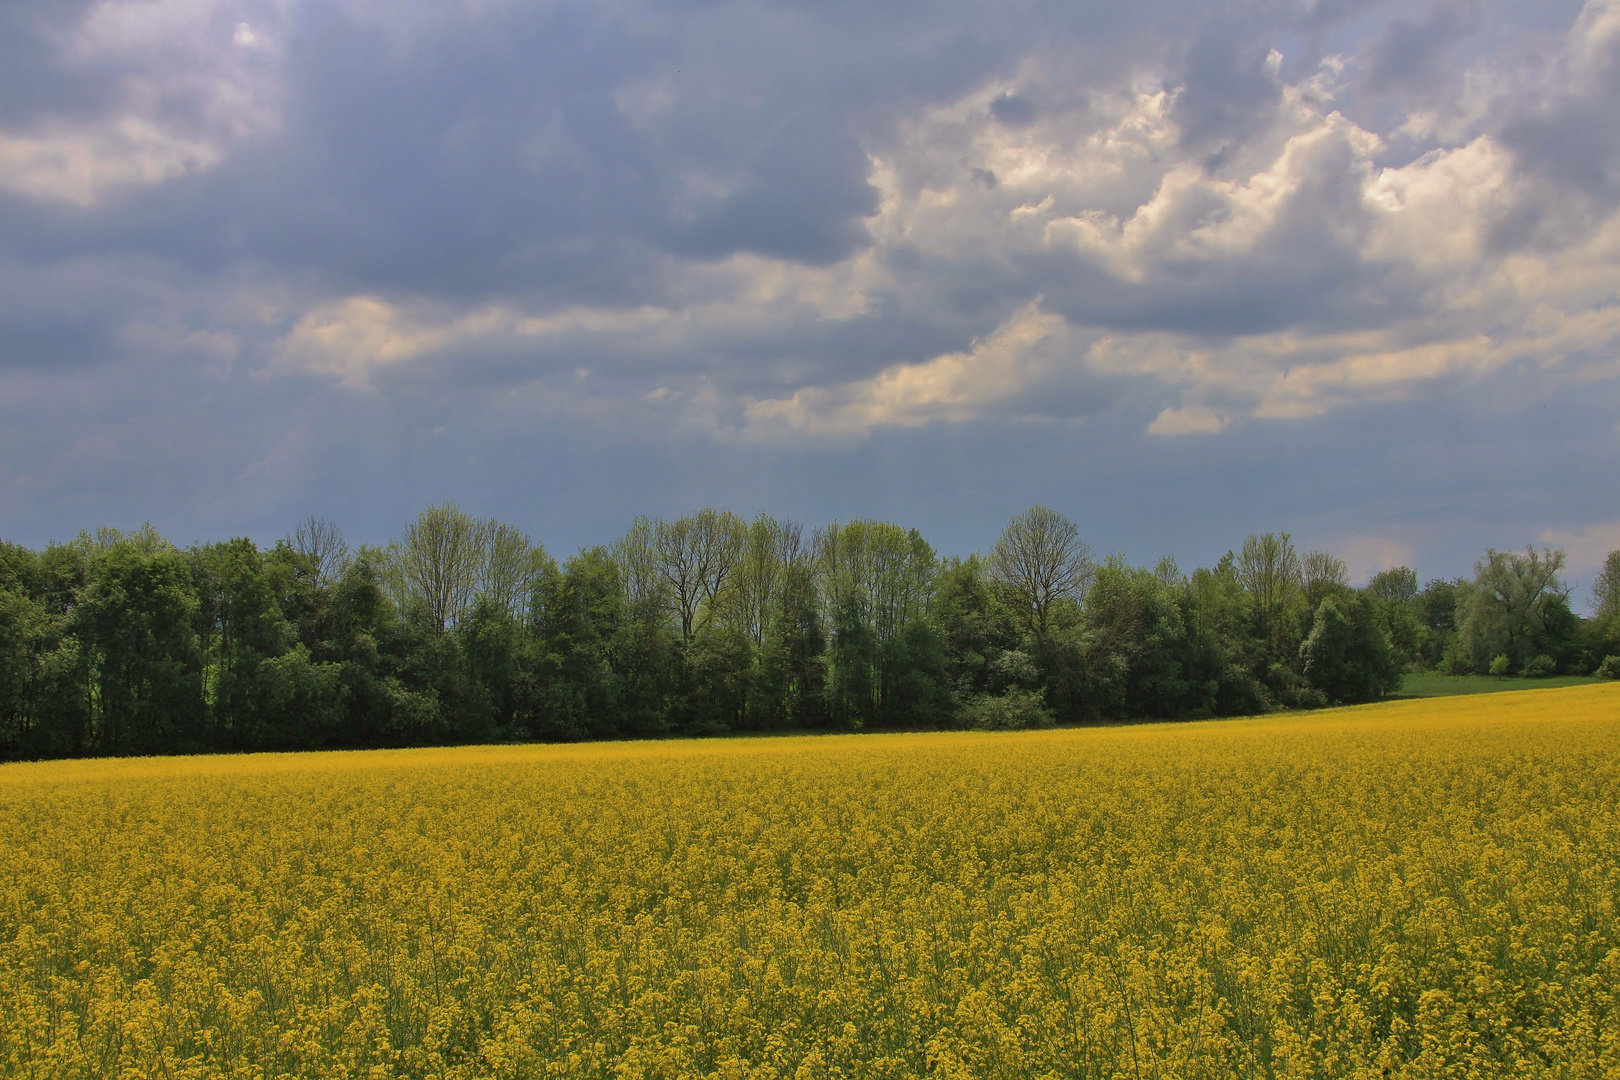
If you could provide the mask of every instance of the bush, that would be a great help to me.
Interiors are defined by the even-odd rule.
[[[1439,667],[1440,673],[1456,676],[1474,674],[1476,670],[1472,660],[1460,644],[1453,642],[1444,650]]]
[[[1056,722],[1041,693],[1014,688],[1002,696],[976,695],[962,708],[961,717],[966,726],[981,730],[1011,730],[1053,727]]]
[[[1598,667],[1595,673],[1598,677],[1610,679],[1620,679],[1620,655],[1609,655]]]
[[[1507,654],[1498,654],[1490,661],[1488,672],[1491,676],[1504,677],[1509,673],[1510,662]]]
[[[1544,654],[1538,654],[1526,663],[1522,673],[1525,678],[1544,678],[1552,676],[1556,670],[1556,663],[1551,657]]]

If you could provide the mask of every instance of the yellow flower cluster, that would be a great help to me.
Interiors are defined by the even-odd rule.
[[[504,1077],[1616,1077],[1620,1068],[1620,686],[1601,686],[1396,703],[1306,716],[1098,730],[860,736],[52,763],[0,767],[0,1074],[10,1077]]]

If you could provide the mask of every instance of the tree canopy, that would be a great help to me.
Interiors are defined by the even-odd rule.
[[[987,556],[941,557],[916,529],[864,518],[807,530],[795,522],[706,508],[672,521],[638,517],[619,539],[557,561],[517,528],[444,504],[424,509],[388,546],[351,548],[334,522],[309,518],[267,549],[244,537],[180,549],[148,527],[129,533],[103,528],[38,552],[0,541],[0,757],[430,744],[511,739],[559,740],[802,728],[993,727],[1208,717],[1378,699],[1412,669],[1533,674],[1620,669],[1619,553],[1611,555],[1594,591],[1595,619],[1572,615],[1559,551],[1486,552],[1471,579],[1419,581],[1413,569],[1394,566],[1353,589],[1344,563],[1327,552],[1297,553],[1286,531],[1252,535],[1212,566],[1185,573],[1171,559],[1141,568],[1116,555],[1097,560],[1071,517],[1039,506],[1013,517]]]

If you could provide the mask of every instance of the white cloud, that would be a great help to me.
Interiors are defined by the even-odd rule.
[[[466,318],[436,325],[426,323],[392,304],[372,296],[357,296],[320,307],[302,316],[281,343],[278,355],[279,366],[339,377],[354,388],[366,386],[373,369],[408,360],[438,348],[460,336],[466,336],[487,323],[487,319]]]
[[[636,268],[656,284],[636,303],[540,301],[517,292],[450,300],[373,288],[302,300],[266,324],[290,327],[271,348],[272,370],[319,374],[355,388],[375,387],[380,371],[412,364],[454,366],[479,349],[517,354],[500,375],[514,385],[581,365],[563,362],[570,349],[619,370],[625,415],[729,417],[754,437],[855,439],[875,428],[1061,413],[1078,379],[1136,380],[1151,435],[1231,435],[1245,419],[1294,420],[1356,403],[1411,397],[1444,380],[1482,379],[1518,363],[1541,366],[1550,380],[1593,381],[1620,377],[1620,216],[1600,217],[1573,243],[1506,250],[1500,228],[1545,194],[1528,181],[1507,140],[1483,131],[1494,77],[1477,65],[1464,103],[1386,138],[1354,121],[1337,99],[1351,61],[1335,56],[1289,83],[1276,53],[1262,66],[1277,103],[1216,155],[1183,145],[1184,88],[1152,61],[1104,86],[1086,85],[1086,73],[1029,57],[947,103],[921,107],[867,146],[879,205],[867,222],[871,246],[824,268],[746,253],[707,263],[654,253]],[[119,187],[149,185],[218,166],[238,143],[279,125],[286,7],[221,0],[101,0],[68,37],[66,61],[125,71],[104,113],[87,119],[50,116],[0,135],[0,186],[34,198],[91,205]],[[609,88],[616,110],[643,134],[682,112],[697,89],[719,101],[724,85],[684,83],[668,70],[635,70]],[[888,363],[904,349],[838,349],[801,340],[827,328],[883,316],[959,346],[922,362]],[[1551,90],[1592,78],[1616,38],[1617,4],[1592,2],[1566,38]],[[683,157],[668,193],[674,204],[720,200],[755,175],[747,161]],[[518,162],[557,153],[587,165],[591,153],[559,105],[547,103],[516,143]],[[362,2],[344,9],[357,23],[402,40],[459,15],[424,6],[402,13]],[[991,104],[1009,93],[1033,103],[1016,125],[996,121]],[[1408,160],[1404,143],[1420,134],[1448,140]],[[1384,165],[1395,142],[1405,164]]]
[[[0,131],[0,187],[35,199],[64,201],[82,206],[94,204],[107,190],[128,185],[154,184],[218,164],[220,152],[212,143],[185,138],[138,117],[126,116],[94,128],[48,130],[32,136],[12,136]]]
[[[753,255],[738,255],[720,263],[684,269],[668,304],[615,308],[580,305],[532,314],[518,304],[490,303],[463,310],[438,302],[360,295],[316,303],[301,311],[277,344],[271,366],[278,371],[332,376],[354,389],[371,387],[374,372],[430,357],[440,357],[453,364],[456,350],[480,346],[586,345],[631,357],[664,356],[675,369],[691,374],[693,351],[750,334],[768,335],[788,323],[845,321],[865,313],[870,303],[869,291],[886,275],[867,255],[828,268],[808,267]],[[664,373],[654,369],[645,374],[656,379]],[[542,372],[519,372],[518,379]]]
[[[1374,224],[1363,254],[1370,260],[1405,263],[1425,271],[1468,272],[1482,264],[1489,230],[1513,208],[1515,189],[1512,158],[1487,136],[1480,136],[1461,148],[1433,150],[1404,167],[1383,169],[1364,187],[1363,198]]]
[[[152,185],[219,165],[235,142],[276,129],[280,119],[280,11],[269,9],[270,22],[249,23],[231,17],[241,4],[225,0],[99,0],[63,44],[63,63],[89,70],[111,66],[123,70],[115,97],[100,113],[88,115],[44,115],[17,129],[0,131],[0,188],[31,198],[88,206],[123,187]]]
[[[1429,152],[1400,167],[1377,167],[1384,141],[1332,109],[1336,61],[1286,92],[1276,128],[1243,151],[1244,161],[1212,169],[1181,151],[1167,92],[1134,89],[1068,110],[1049,110],[1035,123],[1010,130],[990,120],[985,105],[996,85],[916,122],[901,153],[883,159],[873,178],[886,194],[874,233],[954,260],[1074,251],[1138,295],[1137,306],[1169,305],[1170,290],[1221,290],[1230,276],[1255,273],[1255,259],[1294,259],[1302,276],[1314,271],[1309,261],[1338,248],[1342,265],[1361,267],[1341,299],[1366,303],[1369,323],[1380,308],[1408,311],[1366,330],[1314,329],[1303,311],[1289,328],[1240,335],[1210,329],[1109,331],[1091,348],[1086,361],[1096,371],[1155,379],[1183,399],[1162,409],[1148,429],[1155,434],[1219,431],[1240,413],[1268,419],[1311,416],[1353,402],[1405,397],[1440,378],[1484,376],[1519,361],[1571,379],[1611,378],[1619,372],[1620,311],[1611,285],[1620,269],[1620,218],[1611,215],[1572,246],[1493,252],[1492,234],[1537,194],[1517,178],[1514,156],[1487,134]],[[1609,18],[1590,5],[1571,41],[1591,43]]]
[[[1569,55],[1573,78],[1578,82],[1587,82],[1601,76],[1605,67],[1612,62],[1612,50],[1620,39],[1620,3],[1615,0],[1587,0],[1570,33]]]
[[[1541,535],[1541,541],[1545,544],[1565,550],[1568,560],[1568,570],[1578,574],[1592,574],[1601,568],[1608,554],[1620,549],[1620,520],[1610,520],[1567,530],[1546,530]]]
[[[1167,263],[1213,263],[1254,252],[1273,235],[1283,217],[1311,182],[1359,182],[1367,171],[1367,160],[1380,146],[1379,140],[1334,112],[1287,140],[1279,154],[1267,167],[1241,180],[1220,179],[1193,161],[1180,162],[1166,172],[1153,196],[1123,221],[1089,209],[1076,216],[1054,219],[1046,226],[1045,239],[1054,244],[1071,243],[1109,267],[1119,278],[1143,283]]]
[[[667,262],[667,302],[630,310],[574,308],[537,315],[507,304],[449,313],[359,295],[306,312],[280,346],[280,363],[361,385],[379,368],[481,342],[566,340],[658,363],[627,390],[635,400],[689,408],[700,399],[705,419],[737,411],[751,437],[856,438],[881,425],[909,427],[1020,413],[1016,402],[1072,382],[1078,372],[1158,383],[1165,400],[1146,429],[1154,435],[1219,434],[1240,418],[1287,419],[1314,416],[1350,403],[1405,398],[1440,379],[1484,377],[1514,363],[1538,363],[1559,379],[1610,378],[1619,373],[1620,312],[1611,285],[1620,264],[1620,218],[1610,217],[1573,247],[1494,253],[1491,232],[1528,197],[1509,152],[1485,134],[1394,167],[1376,166],[1384,142],[1332,108],[1341,61],[1283,90],[1277,121],[1218,170],[1187,158],[1173,116],[1174,93],[1146,75],[1077,104],[1043,107],[1033,122],[1013,128],[994,122],[988,104],[1010,87],[998,81],[912,120],[893,149],[873,156],[870,178],[881,197],[869,226],[873,247],[828,268],[745,254],[711,265]],[[975,263],[1003,269],[1029,257],[1077,256],[1109,277],[1141,313],[1142,329],[1112,328],[1060,279],[1031,281],[1032,291],[1055,290],[1058,302],[1033,302],[967,349],[849,379],[795,359],[791,338],[804,319],[844,321],[867,315],[878,296],[922,314],[937,304],[926,275],[898,272],[893,257],[901,249],[926,256],[925,269]],[[1269,271],[1267,260],[1308,260],[1333,257],[1352,301],[1403,312],[1363,329],[1334,328],[1280,311],[1285,327],[1240,334],[1211,327],[1154,328],[1151,323],[1182,321],[1169,298],[1179,291],[1229,292],[1232,276]],[[781,397],[730,390],[732,375],[701,370],[702,356],[731,342],[774,339],[796,386]],[[621,90],[620,107],[641,119],[671,103],[655,82]]]
[[[836,386],[804,388],[785,399],[752,400],[745,406],[750,433],[767,436],[785,430],[832,438],[860,437],[881,426],[913,427],[940,420],[965,420],[985,415],[986,410],[1023,394],[1053,367],[1054,357],[1048,346],[1061,341],[1067,326],[1060,317],[1040,311],[1038,301],[1027,305],[968,351],[945,354],[922,363],[894,365],[871,379]]]
[[[1177,408],[1164,408],[1147,428],[1149,434],[1171,436],[1197,434],[1213,434],[1224,430],[1230,423],[1230,418],[1219,411],[1201,405],[1190,405]]]

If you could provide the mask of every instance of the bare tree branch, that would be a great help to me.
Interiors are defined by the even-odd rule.
[[[1095,563],[1090,547],[1080,538],[1077,524],[1062,513],[1037,505],[1013,518],[1000,536],[986,564],[990,575],[1015,601],[1028,626],[1039,639],[1047,636],[1052,603],[1060,599],[1081,597],[1095,574]]]
[[[312,515],[297,525],[289,538],[290,546],[309,561],[310,571],[316,585],[324,585],[340,569],[348,554],[349,549],[341,530],[334,521]]]

